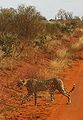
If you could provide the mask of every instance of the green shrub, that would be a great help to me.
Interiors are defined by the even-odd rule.
[[[11,56],[14,49],[14,47],[17,43],[17,35],[14,35],[10,33],[6,33],[8,34],[2,34],[0,37],[0,43],[1,49],[4,53],[4,56]]]

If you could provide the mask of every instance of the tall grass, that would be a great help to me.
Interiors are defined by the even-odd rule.
[[[71,50],[74,51],[78,51],[83,50],[83,37],[80,37],[78,41],[74,44],[71,45]]]

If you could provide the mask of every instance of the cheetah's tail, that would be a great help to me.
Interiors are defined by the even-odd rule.
[[[74,83],[73,86],[71,90],[68,92],[70,93],[75,89],[76,85]]]

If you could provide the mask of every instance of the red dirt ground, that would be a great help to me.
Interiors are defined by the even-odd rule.
[[[64,70],[64,74],[66,74],[66,78],[64,79],[67,79],[63,82],[66,84],[67,89],[70,89],[70,87],[74,82],[76,85],[76,87],[75,92],[74,90],[72,94],[71,92],[72,104],[70,105],[65,105],[65,97],[61,96],[62,95],[58,96],[57,97],[56,104],[54,105],[53,106],[51,110],[50,117],[49,116],[47,120],[83,120],[83,93],[82,95],[83,87],[83,61],[79,61],[77,65],[73,66],[73,68],[69,70],[65,71]]]
[[[38,98],[38,105],[36,106],[34,106],[34,102],[32,98],[31,99],[30,101],[25,103],[26,104],[21,105],[21,100],[20,95],[24,95],[27,92],[25,88],[24,87],[21,91],[18,87],[17,89],[16,82],[18,78],[24,79],[23,78],[28,76],[29,78],[31,71],[33,74],[37,74],[34,72],[37,71],[37,67],[33,66],[33,65],[31,66],[27,63],[21,63],[21,67],[18,63],[17,69],[15,69],[15,71],[9,72],[4,71],[0,71],[0,120],[83,120],[83,95],[82,93],[83,89],[82,84],[83,86],[83,61],[81,60],[80,60],[76,62],[75,63],[72,67],[65,70],[64,71],[62,74],[61,72],[59,76],[64,77],[64,83],[68,91],[69,91],[74,83],[76,84],[76,88],[75,89],[71,94],[72,101],[71,105],[66,105],[67,99],[63,96],[59,94],[56,94],[55,97],[55,101],[52,103],[48,102],[48,101],[46,98],[42,97],[43,98]],[[23,69],[23,65],[25,66]]]

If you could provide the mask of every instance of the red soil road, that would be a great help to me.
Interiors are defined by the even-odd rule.
[[[69,105],[64,104],[66,103],[66,98],[64,96],[60,95],[56,95],[56,100],[54,104],[51,109],[50,117],[46,119],[49,120],[83,120],[83,61],[79,61],[77,65],[73,66],[74,67],[69,70],[64,72],[64,73],[66,80],[64,80],[64,83],[67,89],[69,90],[72,84],[75,83],[76,85],[76,87],[74,91],[73,92],[72,94],[71,92],[72,103]]]
[[[54,102],[46,105],[43,104],[47,102],[47,101],[43,99],[39,100],[41,99],[38,100],[39,105],[38,106],[34,106],[33,104],[33,100],[29,101],[31,102],[27,102],[23,105],[20,105],[19,97],[22,93],[23,96],[27,91],[24,89],[23,88],[20,92],[19,90],[16,86],[16,81],[19,79],[17,78],[22,79],[28,77],[26,76],[30,77],[31,75],[31,73],[36,74],[36,70],[37,72],[40,66],[36,67],[35,65],[31,65],[26,62],[20,62],[17,64],[17,69],[12,72],[9,71],[7,75],[6,74],[1,72],[0,75],[0,86],[3,85],[3,86],[4,87],[0,87],[0,111],[2,111],[2,114],[0,114],[0,120],[83,120],[83,95],[82,93],[83,89],[82,85],[83,87],[83,61],[81,60],[76,62],[74,63],[76,64],[72,65],[72,68],[66,68],[66,70],[58,75],[58,76],[63,77],[64,83],[68,91],[69,91],[74,83],[76,84],[76,89],[71,93],[72,103],[71,105],[66,105],[67,100],[66,97],[62,96],[63,95],[57,94],[55,96],[56,98]],[[13,107],[16,109],[12,110],[9,108]],[[13,86],[12,86],[11,82],[14,82]],[[7,87],[5,88],[4,86],[8,86],[8,88]],[[83,52],[81,55],[83,56]],[[9,88],[11,88],[11,89],[7,89]],[[21,67],[20,64],[20,63],[21,63]],[[39,75],[38,72],[37,74]],[[13,91],[14,90],[16,91]]]

